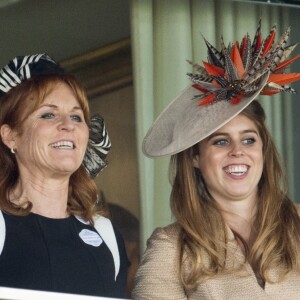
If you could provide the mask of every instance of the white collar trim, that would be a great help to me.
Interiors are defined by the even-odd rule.
[[[116,279],[120,269],[120,257],[119,253],[118,246],[114,230],[111,222],[109,219],[99,215],[97,215],[93,217],[94,222],[94,226],[97,231],[111,252],[113,257],[115,269],[115,281]],[[81,217],[75,216],[79,221],[85,224],[90,224],[90,222],[87,222],[83,219]]]

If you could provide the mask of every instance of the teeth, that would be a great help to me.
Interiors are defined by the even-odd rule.
[[[73,149],[74,147],[73,143],[69,141],[59,141],[61,142],[54,143],[50,145],[50,146],[54,148],[67,149]]]
[[[237,175],[243,175],[247,170],[248,169],[246,165],[231,165],[229,166],[225,169],[226,174],[227,173]]]

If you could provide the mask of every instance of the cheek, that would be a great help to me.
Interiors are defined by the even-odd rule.
[[[77,148],[84,154],[88,145],[89,137],[89,130],[87,126],[80,128],[80,134],[77,135],[77,139],[78,145],[81,147]]]
[[[25,123],[23,128],[22,136],[27,137],[31,137],[38,136],[40,132],[46,132],[48,130],[49,126],[40,122],[38,122],[38,120],[33,121],[35,122],[28,122],[27,124]],[[44,134],[45,135],[47,133],[44,133]]]
[[[264,158],[263,149],[262,147],[257,147],[257,148],[252,150],[252,151],[253,152],[248,155],[252,155],[253,158],[257,161],[262,163],[264,162]]]
[[[203,178],[205,182],[209,182],[213,183],[216,179],[221,177],[223,173],[224,152],[220,151],[216,152],[211,151],[206,153],[205,153],[199,161],[199,168]]]
[[[214,161],[212,160],[211,159],[209,155],[207,156],[202,156],[198,163],[198,167],[204,180],[206,181],[206,178],[210,177],[214,170]]]
[[[83,143],[86,145],[88,144],[89,136],[89,128],[86,126],[83,131],[82,136]]]
[[[212,151],[207,151],[201,155],[201,156],[199,160],[199,166],[200,170],[211,170],[217,167],[222,160],[223,160],[224,154],[220,151],[216,151],[210,150]]]
[[[257,156],[257,160],[259,161],[260,167],[262,170],[263,168],[265,159],[264,158],[262,151],[260,151]]]
[[[50,134],[49,130],[49,126],[46,126],[37,122],[30,124],[30,127],[24,127],[24,129],[18,139],[18,149],[22,148],[27,149],[26,151],[31,155],[35,156],[46,150],[44,145],[47,145],[46,139],[49,138]]]

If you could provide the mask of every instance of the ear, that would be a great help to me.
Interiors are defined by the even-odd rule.
[[[193,156],[193,166],[196,168],[200,169],[199,166],[199,154],[197,154]]]
[[[198,144],[194,146],[193,151],[193,159],[192,157],[193,165],[194,167],[200,169],[199,165],[200,163],[200,147],[199,142]]]
[[[3,142],[7,147],[11,149],[15,147],[15,135],[13,131],[9,125],[5,124],[4,123],[1,127],[0,131],[1,135],[1,138]]]

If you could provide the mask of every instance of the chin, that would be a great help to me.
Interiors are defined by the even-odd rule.
[[[79,166],[77,165],[71,165],[73,166],[67,165],[60,165],[57,169],[58,172],[61,173],[72,175],[74,173],[80,168],[80,164]]]
[[[231,194],[233,198],[243,199],[249,197],[250,194],[251,196],[252,192],[248,190],[239,190],[237,191],[231,191],[231,193],[229,194]]]

